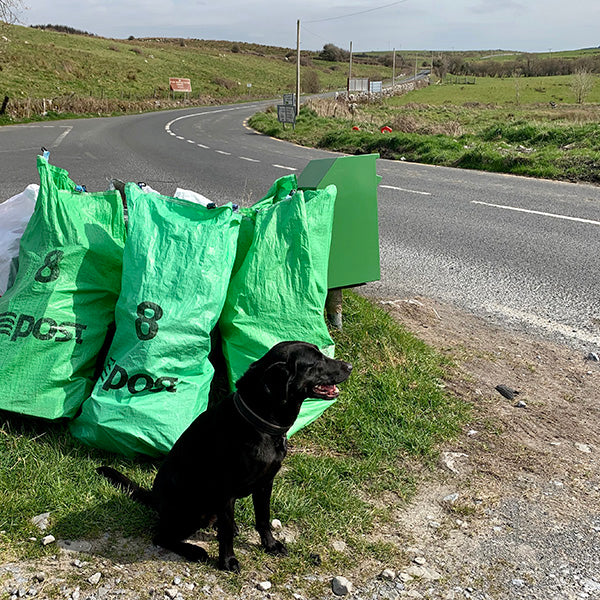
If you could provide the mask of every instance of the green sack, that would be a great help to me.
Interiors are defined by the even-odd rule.
[[[83,405],[81,414],[71,424],[71,433],[86,444],[131,456],[140,453],[154,456],[168,452],[183,431],[207,406],[213,368],[208,359],[211,333],[216,324],[223,305],[235,254],[241,216],[229,205],[212,209],[183,200],[143,192],[133,183],[125,187],[128,209],[128,235],[124,251],[122,291],[116,307],[116,332],[109,350],[104,370],[88,400]]]
[[[106,336],[109,325],[114,322],[114,310],[120,288],[122,259],[125,233],[122,203],[118,192],[87,193],[75,191],[77,186],[69,179],[67,171],[49,164],[46,158],[40,156],[36,161],[41,181],[35,209],[21,240],[18,271],[14,284],[0,299],[0,409],[51,419],[73,416],[92,389],[96,358]]]
[[[292,175],[277,180],[264,198],[249,209],[241,209],[244,216],[241,226],[236,260],[223,311],[219,322],[224,356],[227,364],[229,380],[232,387],[253,361],[259,359],[276,343],[288,340],[299,340],[313,343],[332,357],[334,347],[325,322],[324,311],[327,293],[327,274],[336,189],[333,185],[321,190],[311,191],[296,191],[296,178]],[[311,400],[304,402],[298,419],[290,431],[291,435],[317,418],[334,401],[322,400]]]

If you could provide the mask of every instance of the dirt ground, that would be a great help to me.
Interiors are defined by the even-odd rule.
[[[423,298],[406,300],[380,299],[378,303],[423,340],[453,360],[454,366],[446,387],[473,405],[472,419],[460,437],[443,447],[439,468],[423,475],[416,498],[408,506],[398,504],[395,521],[378,532],[380,538],[400,546],[406,558],[402,564],[370,564],[342,574],[354,585],[346,598],[369,600],[395,600],[400,598],[573,600],[581,598],[600,599],[600,362],[586,360],[586,353],[501,329],[483,320]],[[296,598],[333,598],[331,574],[315,576],[312,581],[293,581],[264,590],[257,588],[264,577],[256,573],[245,573],[243,590],[231,596],[214,574],[198,579],[191,567],[180,561],[164,560],[158,549],[124,541],[123,555],[136,554],[135,560],[117,563],[102,552],[102,545],[115,543],[107,539],[57,551],[57,556],[33,563],[0,565],[0,598],[45,597],[85,600],[144,598],[172,599],[205,598]],[[502,384],[520,392],[509,401],[494,388]]]
[[[441,469],[423,482],[416,500],[398,512],[398,524],[405,531],[411,531],[416,550],[443,576],[442,582],[421,581],[417,589],[426,597],[459,598],[535,598],[551,600],[600,597],[600,362],[586,359],[587,353],[501,329],[483,320],[423,298],[407,300],[381,300],[381,304],[417,336],[452,359],[456,366],[448,385],[452,392],[473,404],[473,417],[468,430],[454,443],[443,449]],[[505,398],[494,388],[503,384],[520,393],[512,400]]]

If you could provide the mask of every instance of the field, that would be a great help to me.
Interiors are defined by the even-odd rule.
[[[352,112],[340,101],[325,100],[309,102],[301,114],[295,129],[283,129],[272,111],[255,115],[249,123],[264,133],[306,145],[326,148],[351,154],[378,152],[382,157],[434,164],[573,181],[600,183],[600,82],[597,77],[585,104],[575,104],[571,85],[573,76],[523,78],[475,78],[476,84],[438,84],[380,100],[360,102]],[[386,125],[392,128],[392,133],[381,133],[380,129]]]
[[[163,108],[169,95],[169,77],[183,77],[191,79],[192,91],[190,99],[178,94],[176,100],[187,100],[207,104],[275,97],[295,90],[295,52],[290,49],[239,43],[196,40],[150,39],[118,40],[61,33],[17,26],[7,26],[3,29],[6,40],[0,37],[0,55],[3,64],[0,73],[0,94],[9,96],[8,112],[29,99],[30,115],[17,114],[12,116],[39,116],[41,103],[31,101],[44,98],[53,100],[53,105],[47,105],[48,112],[56,111],[65,112],[56,107],[68,105],[71,112],[96,113],[99,99],[103,113],[142,109],[148,110],[148,106],[126,106],[123,101],[160,101]],[[310,73],[321,89],[340,89],[346,85],[347,65],[315,59],[304,53],[301,60],[305,77]],[[357,64],[354,69],[357,76],[391,77],[391,70],[386,66]]]

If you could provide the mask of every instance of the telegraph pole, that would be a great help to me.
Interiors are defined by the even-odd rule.
[[[300,21],[298,18],[297,23],[297,58],[296,81],[296,116],[298,116],[300,111]]]
[[[393,92],[395,85],[395,80],[396,60],[396,50],[394,47],[393,52],[393,67],[392,86],[392,92]]]
[[[350,41],[350,51],[349,70],[349,81],[352,77],[352,41]]]

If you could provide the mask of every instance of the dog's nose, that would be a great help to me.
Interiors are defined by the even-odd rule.
[[[344,371],[345,370],[350,374],[353,368],[352,364],[345,362],[343,364]]]

